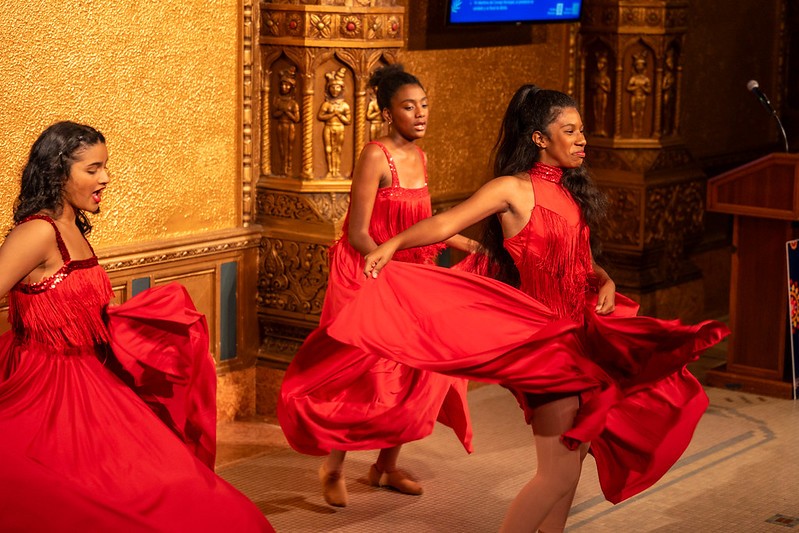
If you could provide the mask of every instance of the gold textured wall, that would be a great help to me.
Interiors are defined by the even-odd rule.
[[[569,25],[547,27],[545,43],[498,47],[411,51],[402,51],[399,58],[408,70],[417,76],[426,88],[430,102],[430,116],[426,135],[420,145],[428,155],[431,194],[435,197],[464,194],[474,191],[492,175],[489,165],[490,152],[496,139],[503,114],[515,90],[522,84],[533,83],[546,88],[565,90],[567,79],[565,75],[568,50]]]
[[[113,181],[102,203],[103,214],[95,219],[94,246],[127,244],[238,226],[240,198],[239,109],[240,6],[237,0],[190,0],[159,2],[97,2],[89,0],[17,0],[0,4],[0,77],[2,84],[0,99],[0,229],[9,223],[11,206],[18,189],[18,179],[32,141],[49,123],[69,118],[99,128],[107,136]]]

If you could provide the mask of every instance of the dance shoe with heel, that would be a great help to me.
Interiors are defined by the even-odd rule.
[[[400,470],[396,470],[389,472],[381,472],[374,463],[369,470],[367,478],[370,485],[377,487],[382,487],[389,488],[408,495],[420,495],[424,492],[421,485],[408,477],[405,473]]]

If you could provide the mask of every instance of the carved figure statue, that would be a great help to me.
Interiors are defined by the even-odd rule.
[[[628,80],[627,91],[631,93],[630,107],[633,133],[633,137],[637,138],[642,136],[647,100],[648,95],[651,93],[651,79],[646,75],[647,59],[647,51],[645,50],[637,54],[633,54],[633,68],[634,72]]]
[[[673,48],[669,48],[666,53],[662,82],[663,105],[662,118],[663,122],[662,129],[664,135],[673,135],[675,128],[675,115],[676,97],[675,52]]]
[[[342,96],[346,72],[346,68],[342,67],[337,70],[326,72],[326,100],[319,109],[318,119],[325,122],[323,129],[323,140],[328,171],[326,178],[330,179],[341,178],[340,168],[341,164],[341,154],[343,145],[345,126],[351,125],[351,111],[349,105]]]
[[[594,131],[595,135],[600,136],[607,136],[606,123],[606,116],[609,94],[611,91],[611,79],[608,73],[608,59],[606,50],[596,53],[596,71],[593,76],[591,82],[591,87],[593,95]]]
[[[369,123],[369,140],[374,140],[378,138],[382,135],[384,123],[383,116],[377,102],[376,94],[374,88],[369,88],[368,92],[369,96],[369,100],[366,112],[366,118]]]
[[[295,125],[300,121],[300,112],[299,105],[295,99],[294,93],[296,85],[296,67],[290,67],[281,71],[279,75],[279,93],[272,102],[272,116],[277,119],[277,146],[281,161],[281,175],[289,175],[291,171],[292,157],[295,138]]]

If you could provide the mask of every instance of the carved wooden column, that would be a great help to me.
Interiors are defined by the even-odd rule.
[[[705,175],[694,162],[680,135],[681,54],[687,27],[687,0],[588,0],[584,6],[579,59],[579,96],[588,133],[589,161],[594,175],[611,200],[610,219],[601,232],[605,252],[620,290],[641,301],[643,311],[649,314],[692,318],[702,311],[702,286],[698,269],[690,263],[687,250],[701,236],[704,207]]]
[[[262,343],[259,353],[259,368],[284,369],[308,333],[317,325],[326,289],[329,246],[339,234],[348,205],[351,172],[366,138],[366,83],[375,68],[393,61],[403,43],[405,12],[391,0],[330,0],[307,1],[286,0],[260,3],[261,157],[256,200],[256,219],[264,228],[258,292],[259,317]]]

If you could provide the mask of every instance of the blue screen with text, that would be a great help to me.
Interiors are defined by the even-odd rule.
[[[581,1],[533,0],[449,0],[448,20],[451,24],[506,23],[544,21],[571,21],[579,19],[580,13]]]

